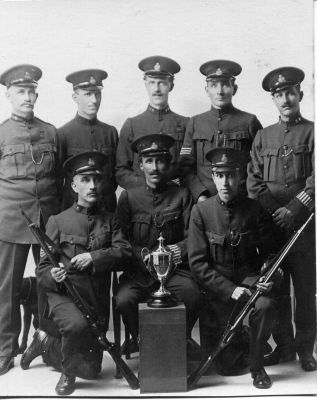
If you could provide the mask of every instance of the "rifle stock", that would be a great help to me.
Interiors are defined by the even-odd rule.
[[[133,372],[117,352],[113,343],[108,340],[105,333],[102,329],[101,325],[96,314],[92,312],[90,308],[74,286],[69,278],[66,276],[62,283],[63,283],[71,299],[81,312],[87,321],[91,329],[96,336],[101,347],[108,352],[111,357],[132,389],[138,389],[140,385],[138,379]],[[51,240],[37,225],[32,222],[25,212],[21,210],[28,223],[28,226],[32,233],[54,267],[60,268],[60,266],[49,248],[48,243],[56,249],[56,245]]]
[[[258,298],[261,294],[260,290],[256,288],[244,306],[243,306],[232,324],[228,324],[215,351],[209,355],[207,359],[201,363],[198,367],[188,378],[187,382],[188,386],[188,390],[192,389],[215,359],[222,349],[226,347],[231,341],[238,329]],[[284,246],[270,264],[272,264],[267,269],[266,273],[261,277],[259,279],[264,277],[263,283],[268,283],[277,270],[289,251],[308,224],[314,216],[313,212],[301,227],[294,234]],[[260,280],[258,280],[254,285],[256,287],[256,283]]]

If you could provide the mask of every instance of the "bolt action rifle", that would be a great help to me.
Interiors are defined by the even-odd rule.
[[[264,283],[270,282],[272,277],[296,241],[315,214],[313,212],[306,221],[294,234],[270,263],[265,272],[255,283],[253,286],[253,293],[237,314],[233,321],[229,320],[226,328],[215,350],[208,356],[206,360],[201,362],[197,369],[189,376],[187,382],[188,390],[192,389],[219,354],[232,340],[234,336],[242,324],[244,318],[248,315],[249,311],[253,308],[256,301],[261,294],[261,291],[256,286],[260,279]]]
[[[139,389],[139,380],[117,352],[115,345],[108,340],[99,320],[98,317],[90,308],[74,286],[70,279],[67,277],[62,281],[71,299],[81,312],[87,321],[93,333],[95,334],[102,349],[108,352],[126,380],[132,389]],[[61,268],[50,249],[51,246],[56,252],[61,253],[54,242],[34,223],[30,219],[21,208],[22,215],[27,219],[28,226],[32,233],[54,267]]]

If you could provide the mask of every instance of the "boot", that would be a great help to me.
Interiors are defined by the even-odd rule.
[[[39,329],[37,329],[33,335],[33,339],[31,343],[27,349],[24,352],[21,358],[20,365],[23,370],[25,370],[29,368],[31,362],[37,357],[42,354],[44,350],[44,346],[47,340],[48,336],[45,332]]]

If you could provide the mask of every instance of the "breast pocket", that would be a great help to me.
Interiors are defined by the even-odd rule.
[[[6,145],[1,148],[0,166],[2,175],[9,179],[15,179],[26,178],[25,148],[25,144],[13,144],[11,145]]]
[[[215,262],[219,262],[220,263],[224,261],[224,253],[225,235],[221,235],[210,231],[206,231],[205,233],[207,237],[209,245],[209,252],[211,257]]]
[[[293,150],[292,157],[293,155],[293,160],[295,179],[298,180],[304,179],[311,175],[312,173],[312,164],[311,159],[312,153],[312,149],[310,149],[308,145],[299,145],[293,148]]]
[[[252,144],[252,140],[248,131],[236,131],[234,132],[228,132],[224,133],[224,147],[228,147],[247,152],[249,152],[251,148]]]
[[[279,149],[265,149],[262,154],[263,158],[263,180],[267,182],[274,181],[275,181],[278,174],[278,155]]]
[[[206,132],[200,132],[198,131],[193,133],[193,143],[195,147],[196,153],[197,163],[201,165],[208,164],[210,164],[210,162],[206,160],[205,156],[207,152],[216,146],[215,143],[215,135],[211,132],[207,134]]]
[[[107,157],[107,161],[104,168],[104,171],[106,175],[106,177],[113,178],[114,176],[114,168],[115,158],[114,160],[115,154],[115,149],[114,149],[110,147],[101,147],[100,151],[106,155]]]
[[[182,215],[180,210],[176,210],[178,211],[165,212],[162,214],[164,223],[163,228],[163,235],[167,240],[170,244],[172,242],[170,241],[176,242],[180,241],[184,239],[184,229]]]
[[[55,155],[57,150],[55,145],[54,145],[50,143],[42,143],[44,144],[39,144],[35,147],[31,146],[32,159],[35,164],[39,165],[39,169],[41,170],[43,176],[47,176],[52,174],[52,173],[55,169]]]
[[[69,259],[69,260],[78,254],[82,253],[87,252],[88,242],[86,237],[79,236],[75,235],[61,233],[60,236],[60,242],[61,248],[66,255]]]
[[[134,243],[139,244],[143,244],[148,242],[150,233],[151,220],[151,216],[149,215],[137,215],[132,217],[131,221],[132,225],[131,230],[132,228],[132,235]]]

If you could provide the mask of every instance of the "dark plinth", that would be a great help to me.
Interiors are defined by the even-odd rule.
[[[186,313],[185,306],[182,304],[172,308],[151,308],[144,304],[139,304],[139,311],[140,339],[140,368],[139,372],[140,388],[140,393],[150,392],[154,393],[163,392],[187,392],[186,326]]]

